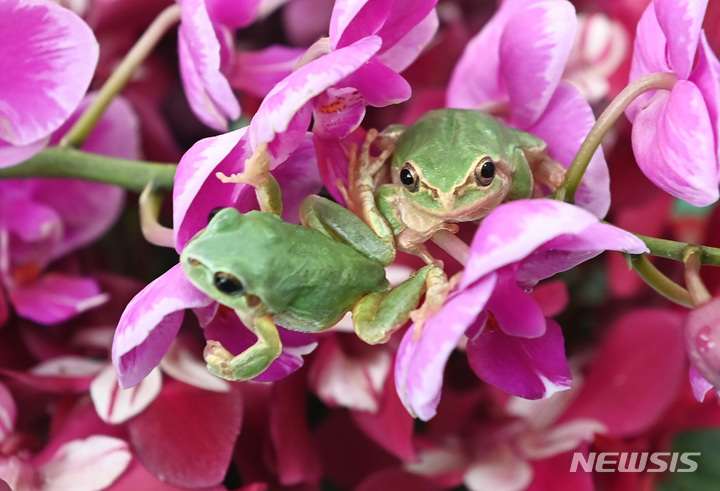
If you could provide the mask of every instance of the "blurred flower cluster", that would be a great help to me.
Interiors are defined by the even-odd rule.
[[[717,489],[720,473],[720,210],[720,60],[720,2],[703,0],[8,0],[0,0],[0,157],[0,491],[186,490],[584,490]],[[242,173],[249,159],[265,151],[282,194],[282,220],[299,224],[302,200],[317,193],[351,208],[352,163],[372,130],[411,124],[427,111],[446,108],[481,110],[546,142],[548,155],[567,171],[565,184],[540,198],[512,200],[495,207],[481,220],[458,224],[455,246],[427,243],[449,277],[446,300],[425,320],[407,323],[384,344],[367,345],[353,331],[351,314],[327,331],[308,333],[277,327],[283,350],[259,376],[238,383],[208,373],[203,351],[209,341],[218,342],[234,355],[252,349],[258,338],[231,308],[197,288],[178,263],[178,256],[218,208],[260,209],[255,188],[245,183],[224,183],[216,176]],[[151,181],[167,194],[155,232],[149,232],[138,193]],[[395,286],[425,265],[419,257],[400,252],[385,272]],[[672,465],[630,473],[619,456],[658,455]],[[683,451],[695,455],[696,472],[673,472]],[[614,458],[599,466],[576,466],[604,453]]]

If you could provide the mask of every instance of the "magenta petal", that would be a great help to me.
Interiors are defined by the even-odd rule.
[[[31,284],[12,287],[8,293],[11,302],[20,316],[41,324],[55,324],[69,319],[89,309],[105,303],[108,299],[107,295],[100,292],[99,287],[94,279],[74,277],[57,273],[49,273]]]
[[[695,68],[689,77],[689,81],[694,83],[700,90],[706,103],[711,122],[715,132],[716,142],[716,149],[720,143],[716,140],[720,139],[720,62],[709,45],[704,32],[701,32],[700,43],[698,50],[698,62]]]
[[[338,188],[338,181],[347,186],[348,162],[347,155],[352,144],[359,148],[365,140],[366,132],[362,127],[358,127],[357,129],[346,137],[340,140],[319,138],[317,135],[313,135],[313,140],[317,157],[318,166],[323,183],[330,194],[337,202],[344,206],[346,204],[343,197]]]
[[[718,200],[718,157],[716,152],[713,129],[705,102],[699,89],[691,82],[680,80],[670,92],[663,91],[655,96],[651,104],[640,112],[635,119],[632,132],[633,149],[639,166],[645,175],[656,185],[667,192],[695,206],[706,206]]]
[[[0,328],[3,326],[9,317],[10,313],[10,309],[8,304],[3,293],[0,293]]]
[[[440,398],[445,366],[450,355],[467,329],[475,320],[484,307],[495,285],[496,275],[490,275],[476,283],[459,291],[448,299],[439,313],[426,321],[419,339],[415,339],[415,334],[412,325],[406,332],[399,347],[395,365],[395,376],[396,388],[402,402],[410,414],[423,420],[429,420],[434,416]]]
[[[701,375],[716,388],[720,389],[720,298],[714,298],[689,312],[685,328],[685,345],[692,364],[700,375]]]
[[[530,127],[522,129],[544,140],[548,145],[550,156],[568,168],[595,121],[592,109],[575,87],[562,82],[557,88],[540,118]],[[610,180],[609,173],[602,149],[600,147],[593,156],[575,196],[575,204],[590,211],[599,218],[605,217],[610,205]]]
[[[333,50],[347,46],[376,33],[384,23],[391,9],[393,4],[384,0],[337,0],[334,5],[329,28],[329,35],[331,46]]]
[[[214,23],[218,23],[233,29],[237,29],[248,25],[254,21],[259,9],[262,0],[246,0],[242,1],[232,0],[206,0],[206,6],[210,17]]]
[[[394,47],[406,37],[411,32],[431,15],[438,0],[394,0],[390,11],[382,26],[375,34],[381,37],[383,41],[383,47],[381,52]],[[427,42],[433,36],[434,32],[422,34],[417,40]],[[417,48],[422,49],[425,44],[419,44]],[[413,60],[411,59],[408,64]]]
[[[335,140],[342,139],[357,128],[363,120],[366,111],[364,99],[356,89],[348,87],[341,89],[328,89],[317,97],[313,113],[313,134],[325,139]]]
[[[283,207],[282,218],[286,221],[292,223],[300,223],[300,215],[299,211],[302,200],[309,195],[318,193],[322,188],[322,183],[318,169],[317,161],[312,140],[307,137],[297,148],[288,159],[273,169],[272,173],[278,182],[282,190],[282,201]]]
[[[438,29],[439,23],[437,12],[434,9],[429,12],[425,18],[412,28],[403,38],[399,40],[389,48],[385,48],[387,40],[384,36],[383,48],[377,58],[382,63],[398,73],[402,72],[411,64],[415,61],[424,48],[428,45],[435,35]]]
[[[468,341],[467,352],[469,362],[474,371],[481,379],[498,387],[511,394],[528,399],[536,399],[549,397],[556,392],[568,389],[571,383],[571,377],[565,356],[564,341],[560,327],[554,321],[547,319],[547,331],[541,337],[530,339],[511,336],[498,329],[482,329],[479,334]]]
[[[304,50],[297,48],[278,45],[274,45],[259,51],[253,52],[242,51],[237,53],[235,61],[235,67],[230,79],[230,84],[235,88],[246,92],[258,97],[265,97],[272,89],[278,83],[284,78],[289,76]]]
[[[381,107],[402,102],[410,98],[412,91],[408,82],[400,75],[376,59],[373,58],[355,72],[351,74],[344,80],[343,85],[356,88],[365,100],[366,104],[376,107]]]
[[[505,268],[497,272],[497,282],[494,290],[487,304],[487,309],[492,313],[503,332],[507,335],[528,338],[536,338],[543,335],[546,330],[545,318],[539,306],[529,294],[519,287],[515,279],[514,271],[510,268]]]
[[[121,387],[128,388],[137,384],[158,364],[174,339],[182,321],[185,309],[208,306],[212,300],[193,286],[189,281],[178,264],[151,283],[133,298],[121,316],[115,335],[112,348],[112,358]]]
[[[17,407],[11,393],[4,384],[0,383],[0,442],[5,442],[8,436],[10,436],[14,431],[17,420]]]
[[[202,390],[170,379],[164,385],[161,393],[147,409],[127,423],[131,442],[138,458],[147,469],[167,482],[185,488],[203,488],[220,484],[225,476],[232,456],[232,452],[241,427],[242,415],[242,403],[237,390],[223,393]]]
[[[218,171],[230,173],[241,171],[245,161],[253,154],[244,138],[247,128],[243,128],[232,132],[204,139],[196,143],[184,154],[179,163],[174,182],[173,197],[173,219],[176,251],[180,252],[188,240],[196,233],[206,226],[209,212],[219,206],[230,206],[232,202],[232,194],[236,186],[223,183],[213,175]]]
[[[687,79],[694,63],[701,27],[707,6],[709,0],[654,0],[653,3],[657,20],[668,41],[666,52],[666,57],[673,72],[683,79]]]
[[[181,76],[188,101],[193,111],[200,120],[210,127],[219,131],[227,131],[227,119],[236,120],[240,115],[240,107],[225,76],[221,72],[221,46],[206,9],[204,0],[183,0],[178,42]]]
[[[500,40],[500,68],[513,108],[513,119],[521,128],[533,124],[544,111],[562,75],[574,39],[577,23],[574,7],[570,2],[541,2],[529,6],[513,16],[507,24]]]
[[[6,74],[0,81],[0,93],[4,94],[2,107],[0,111],[0,139],[15,145],[27,145],[47,136],[64,122],[79,104],[91,81],[98,58],[98,45],[90,28],[74,12],[50,2],[34,0],[7,0],[0,3],[0,73]]]
[[[380,49],[381,41],[378,37],[372,36],[361,40],[356,43],[323,56],[303,66],[276,85],[265,98],[250,124],[250,136],[253,149],[261,143],[273,141],[276,134],[285,132],[296,114],[306,103],[329,87],[333,86],[358,69]]]

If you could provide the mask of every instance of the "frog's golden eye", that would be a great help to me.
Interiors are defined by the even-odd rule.
[[[495,165],[491,157],[483,157],[477,165],[475,169],[475,177],[476,181],[479,186],[485,187],[489,186],[492,182],[495,176]]]
[[[214,286],[222,293],[235,296],[244,294],[245,289],[242,283],[238,278],[231,274],[223,272],[218,272],[214,274],[213,279]]]
[[[411,192],[416,192],[419,188],[420,181],[416,170],[412,163],[406,162],[402,168],[400,172],[400,180],[403,185]]]

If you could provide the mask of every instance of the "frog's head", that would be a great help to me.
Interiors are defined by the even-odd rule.
[[[186,275],[193,285],[215,300],[249,317],[254,317],[266,314],[266,308],[261,293],[255,291],[252,287],[253,278],[246,261],[238,260],[238,249],[242,249],[243,239],[242,225],[246,216],[233,208],[222,208],[211,212],[207,227],[196,234],[185,246],[180,257],[180,262]]]

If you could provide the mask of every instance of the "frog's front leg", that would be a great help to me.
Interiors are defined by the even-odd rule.
[[[249,184],[255,188],[257,197],[261,210],[279,215],[282,213],[281,191],[279,185],[273,176],[269,173],[270,168],[271,158],[265,142],[257,148],[251,157],[245,161],[243,172],[234,174],[227,176],[221,172],[217,172],[216,175],[223,183],[236,183]]]
[[[208,340],[203,354],[209,372],[221,378],[232,381],[243,381],[251,379],[263,373],[270,365],[276,359],[281,355],[282,347],[277,328],[273,321],[272,316],[268,314],[254,318],[247,326],[258,338],[255,344],[236,356],[232,355],[219,341]]]
[[[397,286],[388,293],[372,293],[362,298],[353,309],[353,321],[356,334],[364,341],[369,344],[378,344],[387,342],[392,334],[404,324],[412,316],[416,322],[423,322],[428,317],[440,310],[449,290],[443,286],[448,284],[446,276],[442,269],[429,265],[418,270],[414,276]],[[420,309],[415,310],[423,293],[427,293],[425,301]]]
[[[556,191],[560,187],[564,181],[566,172],[567,171],[563,165],[549,156],[546,145],[524,150],[529,164],[533,178],[535,183],[544,185],[549,189],[551,193]]]

